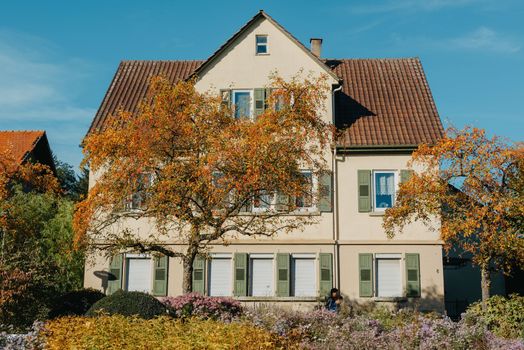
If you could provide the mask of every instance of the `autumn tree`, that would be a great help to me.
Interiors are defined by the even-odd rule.
[[[57,178],[49,167],[41,164],[28,162],[19,162],[12,158],[10,150],[0,153],[0,324],[13,326],[20,329],[29,326],[36,319],[44,319],[58,296],[62,293],[82,287],[83,270],[83,252],[73,250],[72,214],[74,206],[73,202],[64,197]]]
[[[509,273],[513,267],[524,267],[524,241],[523,237],[524,199],[524,150],[522,145],[509,143],[497,137],[488,138],[484,130],[468,127],[463,130],[449,129],[446,135],[434,145],[421,145],[413,154],[411,165],[425,170],[413,174],[410,180],[401,185],[395,206],[386,211],[383,224],[389,236],[396,235],[406,224],[420,220],[430,225],[435,217],[440,217],[440,236],[447,249],[453,246],[471,254],[473,263],[480,267],[482,299],[486,300],[490,294],[490,271],[495,270]]]
[[[297,230],[315,221],[315,216],[289,216],[303,200],[316,202],[320,187],[313,188],[311,178],[302,175],[301,169],[312,169],[316,178],[321,177],[326,168],[325,159],[332,138],[330,125],[320,117],[329,91],[325,77],[296,77],[288,81],[273,75],[264,105],[256,106],[254,118],[239,115],[230,102],[227,92],[218,96],[210,92],[198,93],[192,80],[173,84],[158,76],[150,81],[150,92],[136,114],[124,110],[111,117],[108,127],[87,136],[84,142],[84,162],[97,177],[96,184],[90,190],[88,196],[78,207],[75,217],[75,227],[78,243],[111,255],[126,248],[143,253],[161,254],[181,259],[184,269],[183,292],[191,292],[193,261],[198,254],[205,254],[212,242],[225,244],[239,236],[262,237]],[[137,232],[129,222],[144,220],[155,228],[150,232]]]

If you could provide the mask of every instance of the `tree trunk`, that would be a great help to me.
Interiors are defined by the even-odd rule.
[[[193,262],[194,258],[189,257],[185,257],[184,259],[183,257],[183,293],[186,294],[192,292],[192,282],[193,266]]]
[[[484,309],[486,306],[486,300],[490,297],[491,277],[489,268],[489,264],[483,264],[481,267],[481,281],[482,299],[482,303]]]

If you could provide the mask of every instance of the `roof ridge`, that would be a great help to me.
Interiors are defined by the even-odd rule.
[[[45,130],[0,130],[0,132],[20,133],[30,133],[28,132],[35,133],[33,132],[45,133]]]
[[[326,61],[341,60],[353,60],[358,61],[356,60],[366,61],[387,60],[392,60],[390,61],[399,60],[420,60],[420,57],[416,56],[411,56],[413,57],[369,57],[357,58],[359,57],[351,58],[324,58],[322,59]]]
[[[119,62],[123,63],[134,62],[132,63],[139,62],[185,62],[202,62],[206,60],[204,59],[180,59],[166,60],[168,59],[152,60],[135,59],[131,60],[132,59],[128,60],[122,60]]]

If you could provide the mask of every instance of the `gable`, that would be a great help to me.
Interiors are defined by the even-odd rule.
[[[237,88],[250,88],[267,86],[269,75],[276,71],[284,78],[288,78],[296,74],[301,70],[306,74],[311,72],[315,75],[327,74],[331,84],[338,84],[338,78],[334,72],[273,20],[263,15],[258,15],[246,25],[202,65],[195,73],[198,78],[196,86],[203,91],[211,88],[218,89],[226,87]],[[268,55],[256,55],[256,35],[267,35],[268,41]]]

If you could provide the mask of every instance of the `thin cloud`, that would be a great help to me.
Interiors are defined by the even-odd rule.
[[[427,12],[434,11],[446,8],[457,7],[461,7],[474,4],[481,4],[486,3],[486,0],[386,0],[378,3],[362,5],[352,7],[351,11],[358,14],[385,13],[401,11],[407,11],[412,12],[425,11]]]
[[[61,115],[60,109],[68,110],[77,108],[72,101],[75,96],[75,89],[71,86],[76,86],[88,73],[81,71],[87,67],[86,62],[76,59],[61,60],[52,56],[53,44],[48,43],[41,39],[12,32],[0,31],[0,88],[0,119],[6,120],[13,115],[20,117],[25,113],[32,120],[38,119],[36,111],[56,110],[55,116],[45,112],[41,118],[68,119],[67,114]]]
[[[81,157],[81,151],[78,146],[95,112],[94,108],[80,105],[77,101],[82,92],[83,86],[90,75],[92,68],[90,64],[81,59],[69,58],[61,53],[61,48],[43,39],[10,31],[0,30],[0,129],[43,129],[47,131],[52,150],[58,155],[59,159],[66,161],[75,166],[79,164]]]
[[[513,39],[504,36],[487,27],[480,27],[474,31],[463,36],[449,40],[449,44],[454,47],[461,49],[474,50],[482,50],[501,53],[514,53],[520,51],[521,45]]]
[[[521,49],[521,43],[512,37],[498,32],[490,28],[482,26],[468,33],[456,37],[440,38],[434,38],[425,36],[409,37],[403,37],[397,34],[392,34],[392,39],[395,45],[406,47],[417,47],[425,49],[429,49],[463,51],[477,51],[486,53],[509,54],[518,53]]]

